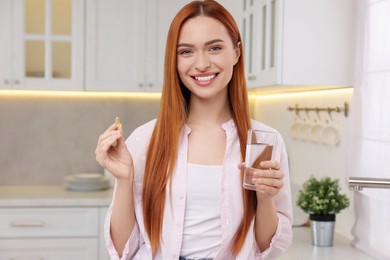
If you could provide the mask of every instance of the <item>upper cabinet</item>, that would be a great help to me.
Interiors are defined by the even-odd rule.
[[[180,2],[172,0],[87,0],[86,39],[86,90],[127,91],[157,92],[162,90],[166,36],[172,19],[181,6]]]
[[[354,52],[354,22],[355,0],[293,0],[243,0],[241,25],[245,51],[247,81],[249,87],[255,87],[279,85],[326,85],[351,86],[353,82]]]
[[[146,1],[132,0],[87,0],[86,3],[86,72],[86,90],[134,91],[144,91],[147,89],[144,82],[145,64],[145,59],[144,55],[146,50],[145,42],[147,33],[145,12],[146,8]]]
[[[69,90],[81,90],[83,86],[84,63],[83,54],[84,38],[83,21],[84,5],[83,1],[75,0],[1,0],[0,5],[0,88],[15,89],[46,89]]]

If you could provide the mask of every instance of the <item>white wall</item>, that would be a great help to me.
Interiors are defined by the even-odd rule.
[[[293,124],[296,114],[292,111],[288,111],[287,107],[297,104],[301,106],[316,107],[343,106],[345,101],[349,102],[352,96],[352,89],[327,90],[306,92],[260,95],[256,96],[254,101],[253,114],[256,119],[265,123],[277,129],[283,136],[289,156],[291,182],[301,185],[312,175],[317,177],[321,177],[326,175],[335,178],[339,178],[342,191],[348,195],[351,201],[350,206],[336,216],[336,231],[352,239],[350,231],[355,220],[353,210],[352,192],[347,188],[346,165],[346,143],[348,120],[343,113],[332,113],[332,119],[337,121],[339,127],[341,139],[337,146],[332,146],[323,144],[293,139],[290,133],[290,129]],[[328,116],[328,112],[320,112],[320,117],[323,121]],[[311,119],[316,118],[316,112],[308,112]],[[300,116],[304,116],[305,112],[300,112]]]

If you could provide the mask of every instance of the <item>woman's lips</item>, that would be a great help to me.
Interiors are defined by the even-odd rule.
[[[218,74],[219,73],[214,73],[212,74],[206,74],[191,76],[196,84],[203,87],[208,86],[213,83],[213,81],[217,78]]]

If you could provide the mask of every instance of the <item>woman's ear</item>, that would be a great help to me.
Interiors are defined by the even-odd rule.
[[[238,61],[241,54],[240,48],[241,42],[238,42],[236,46],[234,52],[235,50],[235,56],[234,65],[236,65]]]

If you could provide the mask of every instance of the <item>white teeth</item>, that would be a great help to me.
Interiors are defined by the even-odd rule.
[[[196,80],[203,81],[211,80],[211,79],[215,78],[216,75],[215,74],[213,75],[202,77],[195,77]]]

